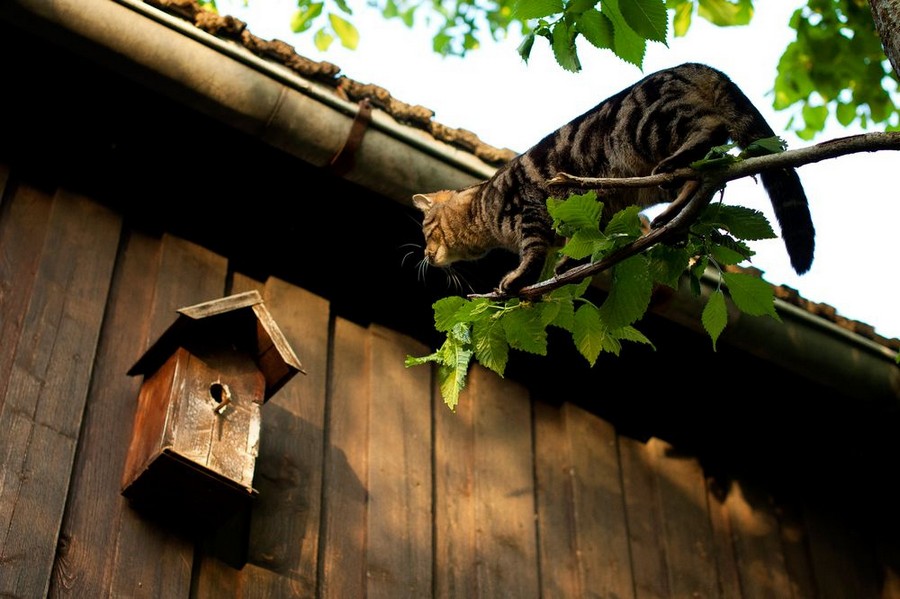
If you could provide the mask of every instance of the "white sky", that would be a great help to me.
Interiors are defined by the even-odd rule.
[[[687,61],[703,62],[723,70],[744,90],[792,149],[862,131],[833,125],[811,143],[783,131],[791,114],[772,110],[772,90],[779,55],[794,36],[787,22],[795,9],[806,4],[806,0],[782,0],[757,4],[757,13],[749,27],[719,29],[696,17],[687,37],[669,40],[671,45],[649,44],[643,71],[585,43],[579,50],[583,71],[569,74],[555,64],[545,40],[537,40],[527,66],[515,52],[519,37],[485,45],[465,58],[443,58],[431,52],[430,37],[423,27],[413,31],[400,23],[384,21],[369,7],[360,7],[352,19],[362,34],[357,51],[344,50],[336,41],[325,54],[315,49],[311,35],[295,35],[288,28],[297,0],[249,0],[249,10],[242,6],[245,0],[218,0],[220,13],[242,18],[257,37],[287,41],[304,57],[335,63],[351,79],[384,87],[398,100],[434,110],[435,120],[447,126],[468,129],[489,145],[523,151],[552,131],[648,73]],[[801,167],[798,171],[808,194],[817,235],[816,257],[810,272],[798,277],[791,268],[781,238],[751,244],[757,254],[751,263],[762,270],[767,281],[796,288],[805,299],[831,305],[843,316],[870,324],[884,337],[900,337],[899,285],[896,276],[897,243],[893,232],[900,224],[900,200],[897,196],[896,169],[900,169],[900,152],[885,151],[847,156]],[[729,183],[724,201],[762,210],[776,229],[777,225],[762,187],[748,179]]]

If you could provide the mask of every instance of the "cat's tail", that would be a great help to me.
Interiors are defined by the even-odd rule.
[[[794,270],[800,275],[809,270],[813,261],[815,245],[815,232],[805,192],[799,177],[794,168],[780,168],[762,172],[760,177],[772,204],[773,210],[781,230],[781,235]],[[735,101],[738,106],[738,114],[732,122],[734,127],[731,136],[738,145],[746,147],[757,140],[776,136],[774,132],[759,112],[740,90],[736,90]]]
[[[761,173],[761,179],[769,197],[792,265],[797,274],[803,274],[809,270],[813,262],[815,241],[815,234],[807,199],[798,175],[794,169],[777,169]]]

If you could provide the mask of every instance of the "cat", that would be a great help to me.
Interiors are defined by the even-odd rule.
[[[559,172],[588,177],[633,177],[674,171],[704,157],[711,148],[733,141],[740,147],[776,135],[755,106],[727,75],[707,65],[687,63],[650,74],[609,98],[552,133],[498,169],[490,179],[462,189],[415,194],[411,201],[424,215],[422,227],[426,243],[424,258],[429,266],[446,267],[459,260],[475,260],[496,247],[519,253],[519,265],[503,277],[495,291],[509,296],[538,280],[551,247],[558,242],[546,206],[546,199],[555,193],[549,192],[545,182]],[[791,263],[798,275],[808,271],[813,261],[815,233],[804,190],[795,169],[777,169],[760,174],[774,210]],[[631,204],[644,208],[674,200],[679,189],[649,188],[603,192],[604,214],[610,216]]]

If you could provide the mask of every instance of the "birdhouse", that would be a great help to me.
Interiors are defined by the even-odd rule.
[[[249,514],[250,503],[258,494],[252,485],[260,435],[260,410],[265,402],[303,368],[265,306],[258,292],[252,291],[179,309],[177,319],[132,367],[128,375],[143,375],[123,480],[123,493],[134,506],[189,526],[209,530],[235,517]]]

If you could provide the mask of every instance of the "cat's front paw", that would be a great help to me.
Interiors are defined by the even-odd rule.
[[[514,295],[525,286],[521,277],[515,273],[508,273],[500,282],[496,291],[501,295],[509,297]]]

